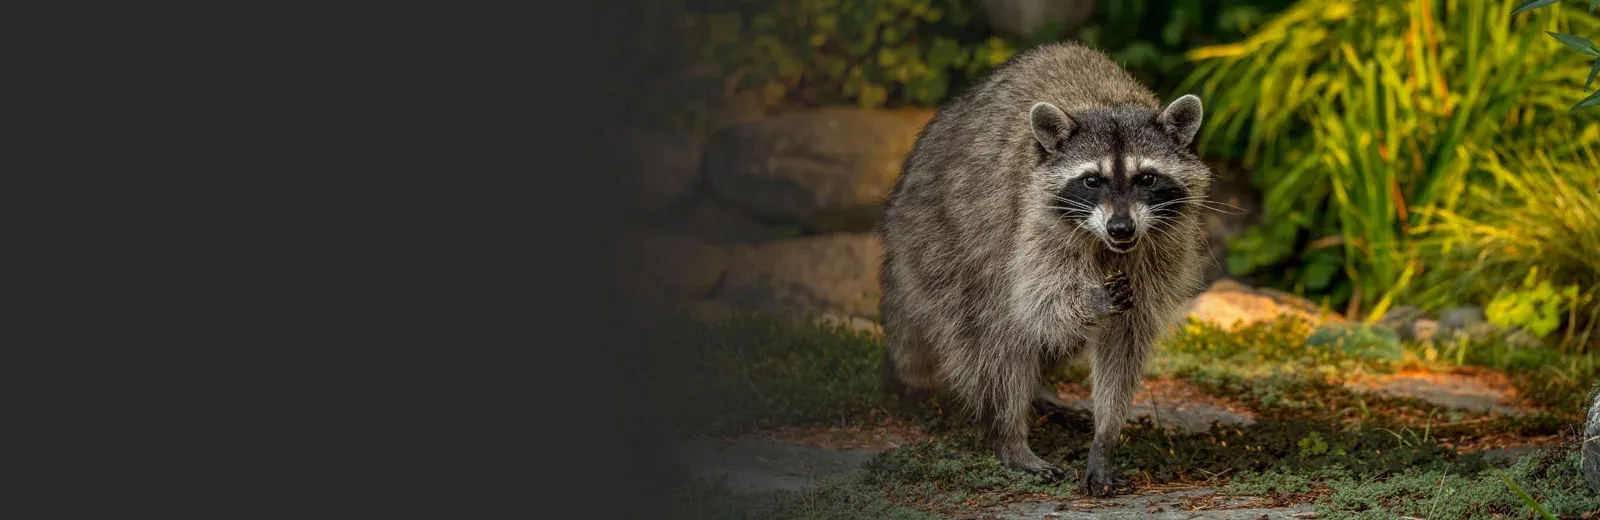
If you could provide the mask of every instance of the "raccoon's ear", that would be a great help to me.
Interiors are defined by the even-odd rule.
[[[1182,96],[1167,106],[1156,118],[1156,122],[1161,128],[1178,141],[1181,147],[1188,147],[1193,141],[1197,134],[1201,124],[1203,112],[1200,99],[1191,94]]]
[[[1062,143],[1066,141],[1077,127],[1076,121],[1055,106],[1047,102],[1039,102],[1030,107],[1030,125],[1034,136],[1040,145],[1049,153],[1055,153],[1059,151]]]

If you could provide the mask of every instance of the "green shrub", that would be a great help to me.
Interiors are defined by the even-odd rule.
[[[1468,189],[1493,182],[1487,167],[1508,161],[1505,151],[1600,143],[1600,135],[1590,132],[1597,119],[1595,111],[1569,113],[1572,89],[1582,84],[1588,68],[1540,30],[1594,32],[1600,22],[1585,13],[1548,9],[1512,16],[1513,2],[1301,0],[1241,43],[1195,49],[1188,54],[1200,64],[1180,91],[1199,90],[1207,103],[1208,120],[1199,142],[1203,152],[1235,156],[1254,171],[1253,183],[1263,190],[1264,224],[1252,229],[1230,248],[1229,269],[1295,292],[1325,295],[1333,303],[1375,318],[1397,300],[1411,298],[1416,278],[1425,271],[1414,230],[1429,224],[1437,208],[1453,209]],[[1522,278],[1517,276],[1484,282],[1506,285]]]
[[[752,5],[749,1],[693,15],[689,21],[704,29],[703,50],[715,65],[715,76],[727,80],[728,93],[753,92],[764,105],[796,104],[805,105],[852,103],[868,108],[890,105],[934,105],[979,76],[1007,60],[1015,51],[1014,46],[973,23],[973,8],[968,0],[783,0]]]
[[[1577,35],[1549,32],[1548,34],[1568,47],[1585,55],[1596,58],[1591,67],[1584,86],[1586,91],[1600,73],[1600,47],[1586,38]],[[1514,14],[1555,4],[1560,0],[1522,0],[1512,12]],[[1597,90],[1573,106],[1574,111],[1582,108],[1600,106],[1600,90]],[[1589,0],[1588,12],[1592,13],[1600,8],[1600,0]]]
[[[1600,145],[1585,145],[1529,152],[1508,150],[1497,153],[1480,153],[1479,168],[1490,180],[1466,188],[1453,206],[1442,206],[1433,212],[1434,222],[1417,230],[1423,236],[1421,254],[1432,270],[1417,299],[1437,305],[1461,297],[1490,302],[1493,310],[1516,311],[1518,295],[1537,296],[1514,289],[1517,280],[1527,277],[1537,291],[1539,279],[1550,285],[1552,294],[1544,296],[1535,314],[1519,320],[1502,314],[1498,318],[1547,329],[1554,319],[1569,324],[1561,342],[1568,347],[1590,348],[1600,337],[1596,330],[1600,325],[1600,194]],[[1592,125],[1573,139],[1585,144],[1600,140],[1600,128]]]
[[[1270,16],[1290,4],[1290,0],[1187,0],[1165,1],[1136,0],[1099,2],[1091,23],[1072,35],[1061,33],[1058,28],[1046,28],[1033,41],[1073,38],[1087,45],[1102,49],[1137,78],[1158,93],[1167,93],[1192,71],[1193,63],[1184,58],[1184,52],[1198,46],[1241,41]]]

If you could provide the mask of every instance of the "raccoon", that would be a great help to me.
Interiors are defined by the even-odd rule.
[[[1114,478],[1110,457],[1152,346],[1180,319],[1185,302],[1203,290],[1205,237],[1200,218],[1212,174],[1190,149],[1203,118],[1200,99],[1187,94],[1162,108],[1157,97],[1099,51],[1067,42],[1036,47],[1017,55],[940,109],[919,135],[890,196],[879,231],[885,246],[881,316],[886,334],[886,374],[895,388],[916,393],[937,392],[955,397],[987,430],[996,456],[1008,468],[1058,481],[1065,472],[1034,454],[1027,441],[1032,410],[1049,411],[1065,407],[1042,376],[1084,350],[1090,358],[1094,435],[1080,486],[1093,497],[1131,491],[1125,480]]]

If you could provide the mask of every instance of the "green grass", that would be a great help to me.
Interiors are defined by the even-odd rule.
[[[672,512],[672,517],[685,519],[726,520],[759,519],[786,520],[835,520],[868,518],[894,520],[931,520],[942,518],[924,508],[909,507],[896,502],[880,486],[867,482],[871,475],[863,471],[855,471],[828,479],[825,485],[801,490],[780,490],[758,493],[736,494],[724,492],[705,482],[699,482],[691,486],[680,510]]]
[[[774,425],[856,425],[888,404],[881,391],[881,347],[875,338],[838,325],[747,315],[736,315],[716,323],[680,322],[663,330],[646,351],[638,376],[650,378],[654,389],[672,409],[675,426],[684,432],[731,433]]]
[[[1478,341],[1442,341],[1435,343],[1402,343],[1399,352],[1354,340],[1335,348],[1307,344],[1314,331],[1298,317],[1282,317],[1233,330],[1190,319],[1163,347],[1164,355],[1155,362],[1152,371],[1180,376],[1220,395],[1243,399],[1262,409],[1299,415],[1298,410],[1322,408],[1336,414],[1378,403],[1388,406],[1390,416],[1439,413],[1458,421],[1469,417],[1415,400],[1366,398],[1339,387],[1338,382],[1357,375],[1390,373],[1402,369],[1448,370],[1453,367],[1485,367],[1505,372],[1521,396],[1564,413],[1581,413],[1589,403],[1583,396],[1589,382],[1600,380],[1600,353],[1567,352],[1554,348],[1511,345],[1500,337]]]
[[[1318,513],[1329,519],[1390,519],[1402,516],[1435,519],[1459,519],[1492,517],[1513,518],[1538,518],[1537,513],[1518,496],[1517,490],[1509,486],[1492,471],[1467,473],[1417,469],[1406,471],[1387,479],[1366,481],[1353,479],[1338,480],[1328,485],[1336,491],[1316,506]],[[1559,517],[1574,518],[1584,512],[1600,509],[1600,495],[1590,488],[1579,473],[1577,445],[1573,443],[1563,447],[1538,451],[1522,458],[1504,473],[1515,487],[1524,491],[1544,509]]]
[[[1505,418],[1454,426],[1437,425],[1483,415],[1444,409],[1422,401],[1356,394],[1324,379],[1325,370],[1300,366],[1308,363],[1380,371],[1396,366],[1390,360],[1346,352],[1310,352],[1305,324],[1286,320],[1259,324],[1230,334],[1205,324],[1191,324],[1169,342],[1162,366],[1209,392],[1243,402],[1258,412],[1255,424],[1219,427],[1200,433],[1177,433],[1142,422],[1128,424],[1114,455],[1123,477],[1142,485],[1205,481],[1228,495],[1259,496],[1320,490],[1319,510],[1328,518],[1391,518],[1401,514],[1429,518],[1474,518],[1487,512],[1516,515],[1526,507],[1479,456],[1462,456],[1439,443],[1441,438],[1499,432],[1539,435],[1567,431],[1573,424],[1559,417]],[[807,490],[733,494],[701,481],[686,491],[682,518],[777,518],[782,519],[925,518],[969,512],[974,506],[1024,499],[1074,499],[1090,441],[1090,417],[1080,412],[1051,418],[1031,430],[1030,446],[1069,474],[1064,482],[1049,485],[1002,468],[973,426],[931,400],[917,408],[895,407],[879,387],[881,347],[874,337],[828,325],[747,315],[712,325],[685,325],[660,336],[659,358],[649,362],[667,376],[655,400],[683,415],[675,418],[681,432],[727,432],[781,425],[855,425],[887,412],[920,426],[932,438],[880,454],[861,470],[832,477],[821,487]],[[1593,495],[1582,495],[1574,451],[1564,448],[1525,458],[1506,473],[1543,507],[1558,515],[1596,506]],[[1503,366],[1535,372],[1543,354],[1501,354]],[[1563,386],[1582,397],[1590,384]],[[1083,367],[1066,370],[1068,377],[1082,377]]]

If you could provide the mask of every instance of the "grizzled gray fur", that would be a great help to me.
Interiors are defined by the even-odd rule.
[[[1152,347],[1181,316],[1184,301],[1202,292],[1204,234],[1199,217],[1210,183],[1210,171],[1189,150],[1201,124],[1201,102],[1185,95],[1163,108],[1156,97],[1101,52],[1073,44],[1047,44],[1020,54],[940,109],[918,138],[891,196],[881,229],[884,246],[882,319],[887,333],[886,365],[896,388],[918,392],[941,391],[954,396],[988,428],[996,455],[1006,467],[1056,480],[1065,476],[1061,469],[1038,457],[1026,443],[1033,409],[1048,410],[1063,406],[1053,390],[1043,385],[1043,374],[1085,348],[1090,352],[1095,432],[1081,486],[1096,497],[1128,489],[1108,460]]]

